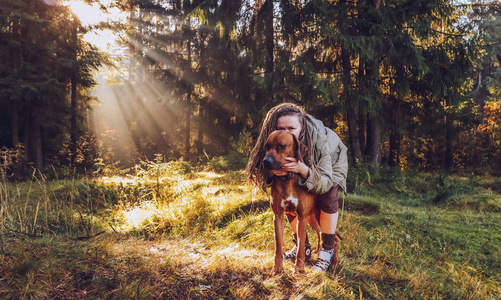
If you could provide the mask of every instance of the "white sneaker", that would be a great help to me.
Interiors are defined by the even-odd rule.
[[[321,272],[324,273],[328,270],[331,264],[332,259],[334,251],[334,249],[327,250],[321,249],[319,252],[318,258],[314,266],[313,265],[313,269]]]
[[[284,259],[295,260],[298,252],[299,250],[297,245],[295,241],[295,244],[293,248],[289,251],[284,253],[283,255]],[[311,245],[305,245],[305,261],[309,261],[311,257]]]

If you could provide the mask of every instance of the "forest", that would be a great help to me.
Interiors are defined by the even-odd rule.
[[[4,0],[0,12],[0,146],[10,175],[22,177],[36,169],[65,169],[80,173],[95,171],[102,164],[129,167],[143,160],[154,160],[157,153],[166,161],[179,159],[202,164],[220,157],[229,157],[235,168],[242,166],[256,139],[262,120],[268,109],[281,102],[297,103],[338,133],[349,149],[351,163],[357,164],[366,162],[405,169],[475,171],[499,174],[501,163],[501,108],[499,102],[501,87],[500,4],[495,1],[372,1],[173,0],[85,1],[100,5],[102,10],[119,9],[126,17],[121,20],[85,25],[71,11],[71,7],[40,0]],[[120,54],[109,54],[83,39],[85,32],[109,29],[118,37]],[[103,68],[115,70],[112,75],[101,72]]]
[[[418,0],[0,0],[0,299],[497,299],[501,299],[501,6],[498,1]],[[270,193],[246,182],[245,168],[268,109],[284,102],[296,103],[337,133],[348,148],[349,164],[346,193],[339,193],[339,261],[323,274],[307,263],[304,273],[296,272],[292,263],[286,262],[282,274],[273,274],[275,243]],[[291,225],[285,225],[284,252],[293,247]],[[312,261],[318,259],[317,237],[310,227],[307,233],[313,247]]]

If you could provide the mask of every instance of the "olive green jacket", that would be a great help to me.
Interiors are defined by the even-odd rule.
[[[332,130],[324,126],[321,121],[309,116],[309,121],[307,117],[308,130],[312,139],[312,143],[315,147],[315,158],[316,173],[310,167],[307,179],[300,178],[299,184],[304,186],[310,191],[319,194],[323,194],[329,191],[333,183],[337,183],[343,190],[346,194],[346,181],[348,170],[348,165],[347,148],[343,143],[338,135]]]

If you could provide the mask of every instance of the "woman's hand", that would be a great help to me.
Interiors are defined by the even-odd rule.
[[[283,170],[287,172],[291,172],[301,174],[299,175],[305,179],[308,177],[309,169],[304,163],[292,157],[287,157],[285,160],[289,162],[285,164],[282,169]]]

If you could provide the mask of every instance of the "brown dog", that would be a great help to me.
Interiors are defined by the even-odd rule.
[[[298,235],[298,252],[296,256],[295,269],[296,272],[304,272],[305,252],[305,242],[307,225],[307,221],[316,231],[318,238],[318,245],[317,250],[320,249],[320,227],[315,214],[315,194],[309,192],[298,184],[299,175],[294,173],[289,173],[284,176],[276,176],[271,186],[272,203],[271,204],[274,215],[275,242],[276,246],[275,256],[274,273],[278,274],[283,272],[283,256],[284,212],[295,215],[297,214],[298,220],[297,237]],[[285,157],[293,157],[301,161],[307,148],[291,133],[284,130],[278,130],[271,133],[266,143],[266,155],[263,161],[271,178],[273,170],[280,170],[286,162]]]

